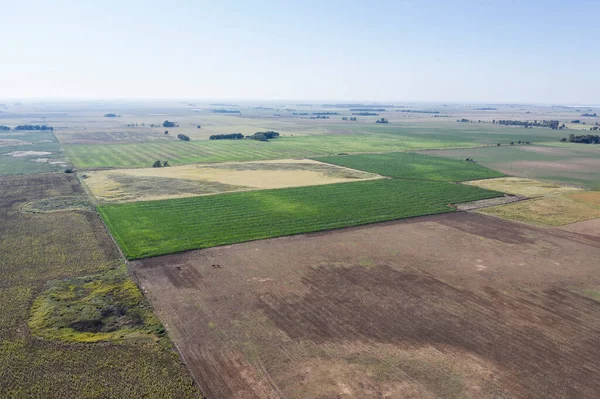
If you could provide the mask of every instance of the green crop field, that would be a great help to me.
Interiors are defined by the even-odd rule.
[[[412,136],[388,135],[319,135],[278,138],[269,142],[261,142],[253,140],[241,140],[197,141],[185,142],[177,141],[131,144],[81,145],[74,144],[65,146],[68,156],[75,165],[80,168],[125,167],[150,167],[155,160],[167,160],[171,165],[196,163],[294,158],[304,158],[341,153],[380,152],[435,148],[443,148],[474,145],[469,143],[451,142],[451,143],[436,139],[429,139]]]
[[[333,156],[314,158],[317,160],[354,169],[366,171],[394,178],[423,180],[446,181],[460,181],[493,178],[505,175],[480,165],[462,160],[457,160],[408,152],[376,154],[363,154],[343,156]]]
[[[113,235],[127,256],[132,259],[154,256],[192,249],[203,248],[246,241],[343,227],[451,211],[448,204],[501,196],[501,193],[450,183],[385,179],[371,181],[285,189],[256,191],[180,199],[100,206],[99,210]]]
[[[64,170],[67,163],[65,159],[59,143],[54,136],[52,132],[48,131],[16,132],[0,132],[0,175],[28,174],[35,173],[54,172]]]

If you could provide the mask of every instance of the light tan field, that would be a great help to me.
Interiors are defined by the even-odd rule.
[[[566,195],[551,195],[529,200],[517,202],[506,205],[492,207],[479,210],[479,212],[499,217],[506,219],[530,223],[535,225],[550,226],[559,226],[596,218],[600,218],[600,209],[594,208],[582,202],[579,202]]]
[[[576,193],[569,195],[569,199],[570,198],[578,202],[581,202],[592,207],[600,209],[600,191],[590,191],[588,192],[582,192]]]
[[[278,160],[266,161],[187,165],[158,168],[122,169],[87,172],[84,181],[99,202],[127,202],[189,197],[235,191],[283,188],[339,183],[383,178],[379,175],[309,160]]]
[[[542,195],[562,193],[577,191],[581,191],[581,188],[563,186],[532,179],[513,177],[506,177],[504,178],[489,179],[469,181],[462,183],[468,185],[475,186],[486,189],[504,192],[510,194],[531,197],[542,196]]]

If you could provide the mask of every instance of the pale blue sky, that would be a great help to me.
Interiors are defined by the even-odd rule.
[[[335,1],[130,1],[1,0],[0,98],[126,98],[267,99],[391,101],[472,101],[600,104],[600,1],[565,1]]]

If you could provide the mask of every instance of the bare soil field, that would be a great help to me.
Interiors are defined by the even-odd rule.
[[[194,196],[246,190],[297,187],[366,180],[382,178],[375,174],[323,163],[309,159],[302,160],[284,159],[275,161],[245,162],[231,162],[216,164],[198,164],[156,168],[122,169],[87,172],[84,181],[94,196],[101,202],[126,202],[190,197]]]
[[[355,397],[384,398],[597,398],[600,386],[600,303],[593,299],[600,290],[600,276],[597,271],[600,254],[600,237],[588,234],[555,229],[542,229],[473,213],[459,212],[356,228],[259,241],[137,261],[130,264],[207,398],[332,398]]]

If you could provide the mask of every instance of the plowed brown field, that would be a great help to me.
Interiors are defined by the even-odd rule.
[[[600,394],[600,303],[593,299],[600,290],[600,237],[557,229],[543,229],[476,214],[459,212],[331,232],[259,241],[143,260],[131,264],[207,398],[332,398],[355,397],[382,398],[597,398]]]

